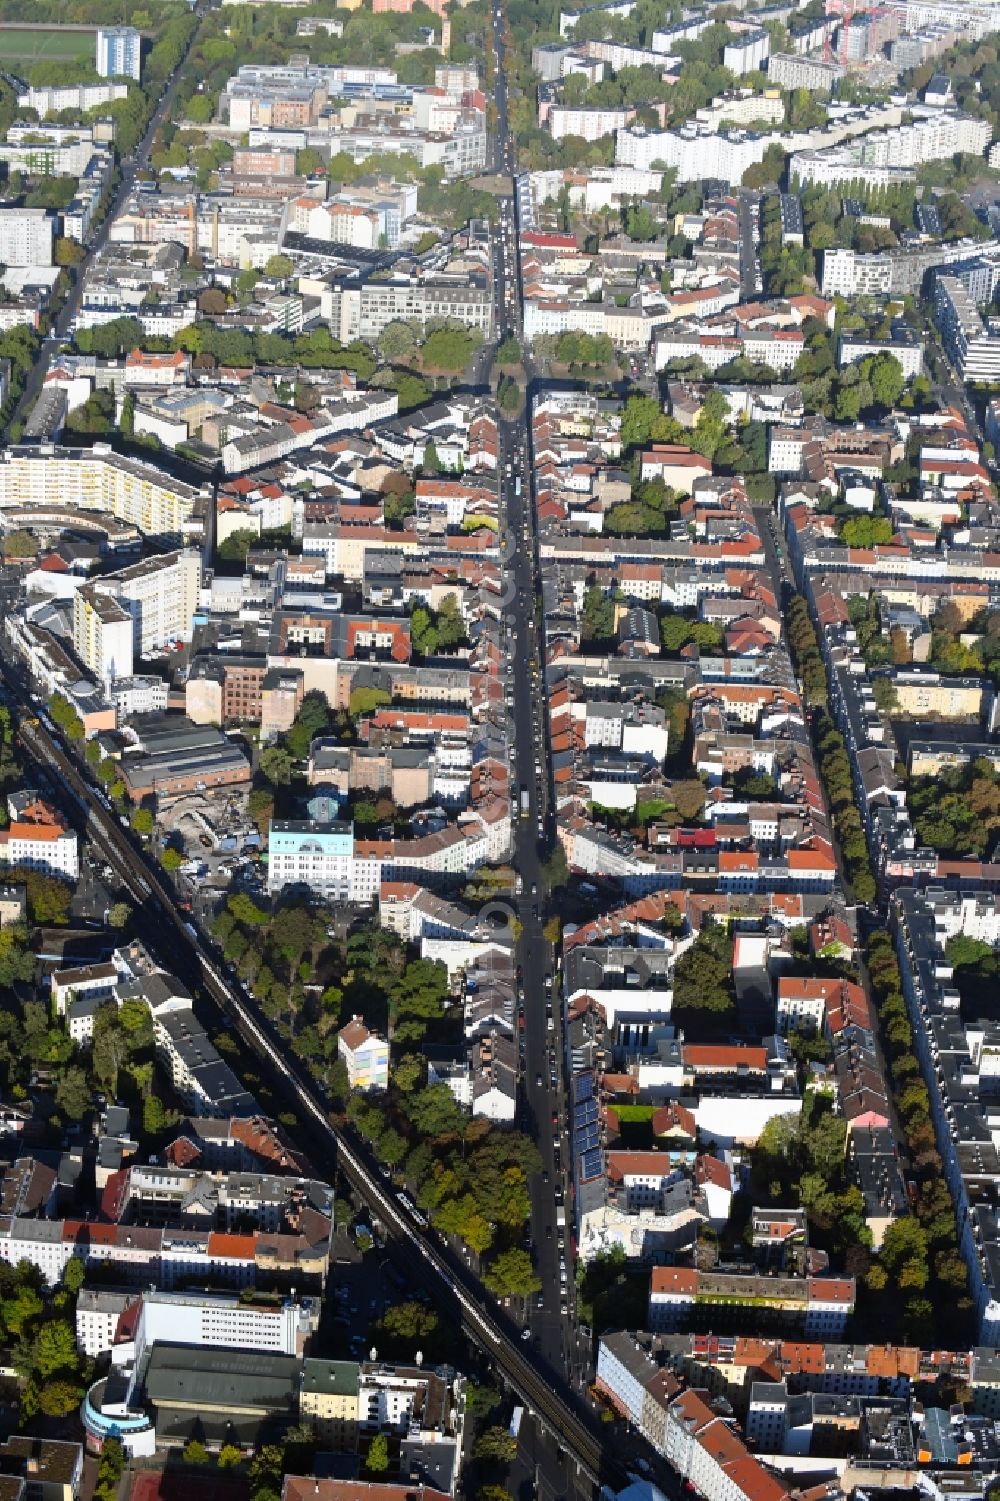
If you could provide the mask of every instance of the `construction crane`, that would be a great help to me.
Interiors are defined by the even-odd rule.
[[[840,22],[837,60],[842,66],[846,66],[848,60],[850,27],[856,9],[864,9],[863,4],[856,4],[856,0],[826,0],[826,16],[840,16]],[[828,63],[834,61],[834,55],[831,35],[828,33],[824,40],[823,59]]]

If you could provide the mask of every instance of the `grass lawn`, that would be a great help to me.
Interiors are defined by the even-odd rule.
[[[650,1105],[619,1105],[615,1104],[614,1109],[620,1123],[626,1122],[631,1124],[640,1123],[646,1123],[650,1121],[657,1107]]]
[[[57,27],[46,28],[37,30],[14,26],[0,28],[0,64],[9,59],[30,60],[64,60],[94,57],[96,30],[72,31]]]

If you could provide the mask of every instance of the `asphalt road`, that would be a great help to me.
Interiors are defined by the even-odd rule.
[[[531,1233],[535,1266],[543,1288],[526,1310],[532,1346],[579,1391],[591,1377],[591,1341],[580,1335],[575,1318],[574,1273],[570,1242],[569,1148],[560,1003],[554,949],[543,934],[546,912],[542,866],[554,839],[542,628],[535,615],[540,583],[533,505],[530,409],[509,420],[499,413],[501,482],[501,539],[505,554],[507,661],[505,695],[513,757],[511,768],[515,805],[514,864],[521,879],[519,961],[521,971],[522,1127],[537,1140],[543,1171],[531,1181]],[[498,339],[522,336],[523,308],[514,199],[502,198],[494,251],[495,320]],[[528,1495],[572,1496],[580,1482],[565,1466],[556,1447],[537,1431],[529,1412],[521,1431],[521,1462]],[[508,122],[502,3],[494,1],[494,34],[496,39],[497,169],[512,173],[516,167]]]
[[[783,615],[795,591],[795,583],[787,551],[787,542],[782,536],[780,520],[771,506],[761,504],[752,507],[755,522],[765,556],[765,570],[768,582],[774,593],[778,605]],[[780,558],[777,549],[780,544],[781,550]]]
[[[60,347],[69,336],[72,322],[77,316],[88,269],[107,244],[110,229],[125,200],[134,188],[137,174],[148,165],[156,132],[167,117],[189,53],[198,34],[196,28],[188,48],[172,76],[151,118],[145,134],[132,157],[122,161],[120,180],[101,225],[87,247],[84,257],[74,269],[74,279],[70,292],[55,319],[51,331],[41,344],[12,419],[23,421],[30,411],[41,388],[45,375]]]
[[[761,290],[761,286],[756,267],[758,254],[757,219],[758,194],[741,190],[738,195],[738,205],[740,232],[740,264],[741,296],[744,301],[752,301]]]

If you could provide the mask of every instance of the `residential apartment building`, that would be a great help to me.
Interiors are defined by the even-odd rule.
[[[691,182],[710,177],[729,184],[738,184],[749,167],[762,161],[768,141],[766,137],[739,131],[713,131],[709,128],[688,124],[676,130],[654,132],[626,127],[616,131],[616,162],[647,170],[655,163],[662,168],[675,170],[678,182]]]
[[[556,104],[551,106],[545,114],[544,124],[554,139],[559,140],[569,137],[577,137],[589,142],[596,141],[625,127],[635,116],[635,110],[630,108],[608,109],[568,107]]]
[[[842,1333],[854,1308],[854,1277],[760,1277],[709,1271],[698,1271],[688,1267],[654,1267],[650,1276],[649,1305],[650,1327],[660,1330],[683,1327],[701,1300],[711,1305],[717,1319],[726,1305],[734,1313],[749,1313],[755,1331],[770,1319],[797,1325],[807,1334],[830,1340]]]
[[[602,1336],[599,1347],[596,1383],[601,1392],[690,1485],[709,1501],[779,1501],[787,1493],[779,1481],[754,1457],[750,1455],[731,1427],[704,1402],[705,1393],[689,1390],[680,1395],[680,1383],[667,1366],[649,1354],[650,1337],[621,1332]]]
[[[763,68],[770,54],[770,34],[762,28],[742,32],[724,45],[723,66],[736,76],[740,77]]]
[[[100,595],[115,602],[130,616],[133,633],[133,649],[135,657],[149,657],[175,641],[190,642],[195,612],[198,608],[201,579],[201,554],[192,547],[175,552],[153,556],[101,577],[85,587],[91,595]],[[131,676],[131,665],[112,675]],[[74,638],[76,633],[76,613],[74,609]]]
[[[919,293],[929,271],[982,256],[982,244],[978,241],[965,239],[953,242],[867,254],[840,248],[824,251],[821,287],[824,298],[837,295],[852,296],[866,293],[880,295],[892,292]]]
[[[840,337],[838,349],[838,365],[842,368],[882,354],[888,354],[897,360],[906,380],[911,380],[921,373],[923,362],[923,342],[917,338],[893,338],[882,340],[851,334],[844,334]]]
[[[218,1053],[194,1015],[188,996],[187,1004],[154,1016],[154,1038],[157,1057],[170,1079],[173,1088],[188,1107],[197,1114],[211,1114],[221,1110],[241,1114],[254,1113],[258,1108],[253,1098]]]
[[[369,1029],[357,1015],[338,1033],[338,1054],[345,1062],[351,1087],[365,1092],[372,1089],[385,1090],[388,1086],[389,1064],[389,1044]]]
[[[141,74],[141,34],[136,28],[125,26],[99,27],[96,37],[96,54],[95,65],[97,73],[103,78],[126,77],[138,80]]]
[[[464,1422],[464,1380],[449,1368],[400,1365],[381,1361],[356,1362],[308,1359],[302,1363],[299,1409],[302,1419],[315,1427],[323,1442],[340,1451],[356,1452],[359,1442],[374,1431],[407,1435],[429,1444],[451,1439],[460,1443]]]
[[[833,185],[862,179],[870,183],[905,181],[915,168],[927,162],[944,159],[960,152],[982,156],[993,134],[987,121],[955,111],[916,106],[910,121],[890,129],[872,131],[849,143],[843,142],[827,149],[799,151],[793,155],[789,165],[790,179],[798,179],[801,184]]]
[[[757,94],[746,88],[717,96],[709,104],[695,113],[695,122],[712,130],[718,130],[725,124],[751,127],[755,124],[782,124],[785,116],[784,106],[779,90],[773,89],[764,94]]]
[[[973,298],[958,275],[939,273],[935,276],[934,315],[946,347],[963,381],[994,383],[1000,376],[1000,320],[982,317]]]
[[[195,724],[210,724],[226,726],[241,723],[258,724],[262,721],[264,683],[269,669],[263,659],[221,653],[218,657],[197,657],[193,663],[185,688],[185,708],[188,716]]]
[[[116,677],[109,689],[109,696],[116,713],[116,724],[118,728],[136,716],[166,711],[168,698],[168,687],[165,679],[158,676],[146,676]]]
[[[261,176],[284,177],[294,177],[296,166],[296,151],[277,147],[240,147],[235,150],[230,165],[234,177],[254,177]]]
[[[23,1260],[36,1267],[50,1288],[58,1284],[69,1261],[75,1257],[110,1281],[141,1288],[154,1284],[168,1290],[190,1286],[195,1279],[242,1288],[273,1283],[323,1288],[329,1265],[329,1232],[314,1243],[304,1234],[232,1233],[210,1229],[167,1229],[141,1226],[97,1225],[92,1221],[12,1217],[0,1222],[0,1260],[13,1267]]]
[[[768,80],[784,90],[804,89],[811,92],[831,93],[847,70],[841,63],[828,62],[817,58],[801,56],[791,53],[779,53],[769,56],[767,68]]]
[[[55,221],[45,209],[0,209],[0,263],[12,267],[50,267],[53,263],[53,242]]]
[[[4,163],[9,171],[18,170],[34,176],[82,176],[95,153],[91,131],[79,129],[74,132],[65,127],[43,126],[30,130],[20,127],[11,127],[4,142],[0,146],[0,162]],[[44,214],[44,210],[30,211]]]
[[[189,540],[201,542],[211,491],[197,490],[149,464],[118,455],[105,444],[96,444],[90,449],[76,450],[63,447],[7,448],[0,457],[0,510],[17,509],[40,514],[47,511],[75,515],[79,523],[88,519],[79,513],[101,512],[135,527],[144,536],[163,545],[183,545]]]
[[[71,109],[83,112],[127,97],[129,87],[123,83],[108,82],[100,84],[70,84],[43,86],[31,86],[18,94],[18,107],[35,110],[42,119],[49,114]]]
[[[83,1446],[75,1442],[12,1433],[0,1447],[0,1473],[10,1487],[22,1486],[19,1501],[76,1501],[82,1488],[84,1459]],[[9,1499],[13,1492],[9,1490],[4,1493]]]
[[[493,297],[489,286],[407,281],[369,281],[359,288],[347,285],[335,287],[324,310],[336,337],[345,342],[361,339],[373,343],[390,323],[397,321],[411,321],[423,325],[436,319],[454,319],[465,327],[478,330],[486,340],[493,335]]]
[[[130,611],[114,597],[91,584],[85,584],[73,595],[73,648],[80,660],[90,673],[105,685],[109,685],[119,677],[130,678],[133,671],[134,624]]]
[[[75,831],[67,827],[56,810],[31,794],[12,794],[8,801],[9,822],[7,828],[0,831],[0,864],[29,869],[75,882],[79,874],[78,838]]]

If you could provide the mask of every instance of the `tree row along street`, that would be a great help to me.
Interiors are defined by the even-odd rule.
[[[518,780],[528,795],[528,815],[516,823],[515,862],[523,884],[518,910],[518,956],[524,976],[526,1066],[523,1086],[528,1125],[543,1155],[544,1171],[531,1179],[533,1237],[545,1308],[532,1317],[536,1349],[521,1344],[521,1333],[447,1243],[430,1240],[388,1188],[370,1151],[352,1129],[336,1129],[312,1085],[259,1010],[202,949],[192,928],[183,922],[171,885],[105,809],[58,739],[34,716],[25,682],[7,667],[6,684],[21,710],[20,742],[40,766],[53,768],[74,808],[76,820],[137,902],[136,925],[154,952],[169,949],[169,966],[236,1029],[295,1113],[312,1156],[326,1155],[405,1255],[410,1271],[442,1307],[459,1317],[462,1326],[576,1466],[579,1479],[589,1487],[628,1479],[624,1465],[610,1452],[595,1415],[577,1397],[565,1377],[584,1385],[588,1369],[571,1316],[560,1310],[560,1284],[552,1226],[555,1219],[554,1187],[563,1173],[555,1147],[565,1119],[561,1070],[550,1072],[551,1057],[562,1057],[558,1019],[546,1028],[546,1009],[551,1013],[552,944],[544,933],[543,856],[552,833],[541,633],[534,616],[538,576],[532,504],[529,421],[524,410],[514,416],[499,409],[502,520],[507,536],[509,670]],[[86,266],[105,244],[110,223],[148,160],[156,130],[167,116],[190,46],[153,113],[141,143],[124,167],[106,216],[28,376],[16,414],[26,413],[77,310]],[[522,313],[514,197],[503,196],[494,246],[495,320],[498,340],[520,337]],[[508,123],[502,8],[497,4],[492,14],[495,55],[496,168],[510,183],[515,161]]]
[[[387,1234],[407,1248],[409,1267],[439,1303],[457,1311],[464,1329],[495,1363],[499,1371],[559,1441],[592,1485],[624,1473],[616,1459],[605,1451],[595,1422],[566,1388],[557,1372],[522,1351],[518,1333],[501,1314],[488,1311],[489,1295],[446,1246],[432,1244],[384,1187],[378,1169],[365,1148],[331,1125],[325,1109],[260,1014],[221,973],[180,918],[172,890],[98,801],[97,796],[52,734],[34,717],[25,683],[6,664],[4,680],[19,708],[21,744],[37,763],[54,771],[74,809],[77,824],[112,866],[136,902],[139,928],[154,950],[162,952],[167,934],[170,966],[203,999],[210,1001],[237,1030],[268,1070],[272,1082],[289,1100],[313,1155],[328,1154],[367,1207],[384,1224]]]

